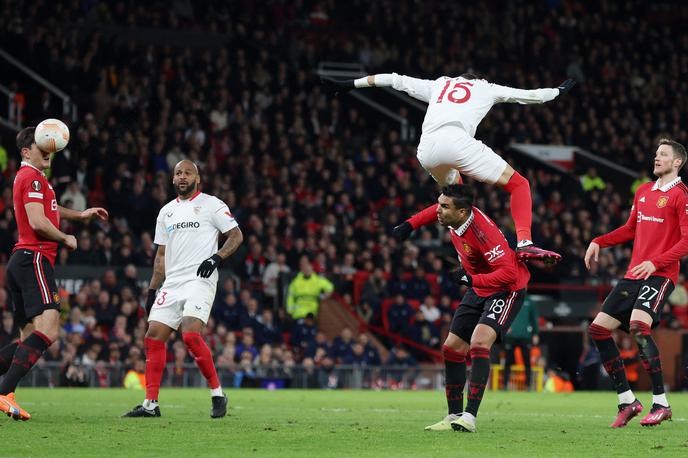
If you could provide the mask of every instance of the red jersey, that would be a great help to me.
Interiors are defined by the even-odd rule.
[[[491,219],[474,206],[472,212],[467,221],[457,229],[450,229],[451,240],[458,254],[464,269],[471,275],[473,288],[476,294],[482,297],[486,297],[501,291],[516,291],[526,287],[530,278],[530,274],[524,263],[518,260],[515,253],[509,246],[503,234]]]
[[[16,175],[13,186],[13,199],[14,211],[18,229],[18,240],[13,250],[22,249],[22,248],[40,252],[54,265],[57,252],[58,242],[42,239],[30,226],[27,213],[24,204],[35,202],[43,205],[45,215],[55,227],[59,228],[59,214],[55,192],[43,173],[28,163],[23,162]]]
[[[660,188],[657,182],[645,183],[637,189],[629,218],[626,224],[613,231],[592,240],[603,248],[633,240],[632,259],[624,278],[635,279],[630,270],[644,261],[651,261],[657,270],[652,275],[670,278],[676,285],[678,278],[679,260],[688,253],[688,188],[678,177]]]

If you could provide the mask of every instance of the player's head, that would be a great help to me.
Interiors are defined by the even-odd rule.
[[[685,147],[681,144],[672,140],[664,138],[659,141],[655,155],[653,172],[655,176],[660,177],[671,175],[678,175],[678,173],[685,164],[688,158]]]
[[[471,80],[479,79],[479,76],[475,73],[471,71],[470,71],[460,75],[460,77],[464,79]]]
[[[458,184],[453,184],[442,188],[442,193],[438,199],[437,215],[440,224],[452,227],[457,228],[464,224],[471,214],[474,198],[474,192],[472,188],[466,185]]]
[[[35,142],[34,133],[35,135],[35,127],[26,127],[19,132],[16,137],[16,145],[20,153],[22,161],[26,162],[39,169],[40,170],[44,170],[50,167],[51,158],[51,154],[43,151],[39,149]]]
[[[185,159],[178,162],[174,167],[173,184],[179,197],[183,198],[187,198],[195,193],[200,183],[200,177],[196,163]]]

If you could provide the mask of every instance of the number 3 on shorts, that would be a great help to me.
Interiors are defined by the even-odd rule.
[[[157,305],[161,305],[164,304],[166,298],[167,292],[165,291],[161,291],[159,296],[156,302]]]

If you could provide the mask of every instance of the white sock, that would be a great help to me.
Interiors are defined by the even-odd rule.
[[[618,394],[619,404],[628,404],[633,403],[636,398],[635,397],[631,389],[626,391]]]
[[[467,412],[463,412],[462,416],[461,414],[462,419],[464,419],[471,423],[475,424],[476,423],[476,419],[473,414],[471,414]]]
[[[211,389],[211,395],[212,397],[221,396],[219,397],[223,396],[222,386],[218,386],[217,388],[213,389]]]
[[[142,405],[143,405],[144,408],[148,410],[153,410],[158,406],[158,402],[153,400],[145,399]]]
[[[665,407],[669,407],[669,404],[665,393],[661,393],[663,394],[655,395],[653,393],[653,404],[658,404]]]

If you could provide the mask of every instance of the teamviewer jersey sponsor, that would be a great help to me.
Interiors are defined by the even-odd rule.
[[[227,205],[215,197],[198,192],[188,200],[176,199],[168,203],[160,210],[157,220],[154,243],[158,245],[165,245],[165,283],[172,283],[185,282],[196,278],[197,269],[202,262],[217,252],[219,234],[224,233],[238,226]],[[218,276],[216,270],[209,279],[216,283]]]
[[[472,276],[473,288],[476,294],[482,297],[487,297],[499,292],[510,291],[517,291],[526,287],[530,278],[529,272],[525,265],[519,261],[501,232],[491,219],[474,206],[471,216],[459,229],[452,229],[450,233],[452,242],[458,254],[464,269]]]
[[[42,239],[30,226],[25,205],[29,203],[36,203],[41,204],[45,215],[55,227],[59,229],[60,219],[55,192],[45,176],[41,171],[29,164],[23,162],[16,175],[13,186],[13,203],[18,232],[18,240],[13,250],[25,249],[39,252],[54,266],[57,250],[58,242]]]
[[[444,76],[434,80],[419,79],[392,73],[392,85],[394,89],[406,92],[411,96],[429,104],[422,127],[423,135],[429,134],[446,125],[451,125],[460,127],[473,138],[478,125],[495,103],[512,103],[527,104],[542,103],[553,100],[559,93],[558,89],[548,88],[527,90],[508,87],[494,84],[482,79],[476,79],[470,80],[459,77],[452,78]]]
[[[625,279],[636,279],[629,270],[645,261],[651,261],[657,269],[652,275],[669,278],[676,284],[678,279],[679,261],[683,256],[688,255],[688,188],[679,177],[660,188],[656,181],[644,184],[637,189],[629,218],[625,225],[609,233],[592,240],[603,248],[634,240],[632,258]]]

